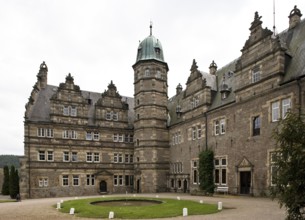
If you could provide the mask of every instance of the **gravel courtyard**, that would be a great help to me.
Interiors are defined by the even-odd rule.
[[[202,200],[206,203],[217,204],[220,200],[223,204],[224,209],[219,213],[202,216],[195,216],[168,218],[162,218],[162,220],[211,220],[215,219],[246,220],[285,220],[285,209],[280,209],[278,203],[267,198],[258,198],[234,196],[218,196],[210,197],[192,196],[185,194],[175,194],[161,193],[158,197],[175,198],[178,196],[182,199],[186,199],[198,201]],[[59,220],[71,219],[78,220],[84,220],[88,218],[79,218],[72,215],[60,213],[60,212],[51,206],[62,200],[68,200],[75,199],[74,197],[70,198],[57,198],[35,199],[23,200],[20,202],[16,202],[0,203],[0,220],[48,220],[46,219]],[[155,197],[157,194],[138,194],[138,196],[144,196]],[[8,197],[0,196],[0,200],[9,198]],[[126,196],[124,195],[106,195],[109,196]],[[182,209],[181,214],[182,216]]]

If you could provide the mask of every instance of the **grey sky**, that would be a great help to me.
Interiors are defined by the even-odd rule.
[[[175,0],[70,0],[0,0],[0,25],[1,29],[0,40],[0,118],[1,124],[0,141],[0,154],[12,154],[23,155],[23,122],[24,108],[36,79],[40,64],[45,61],[48,67],[48,84],[58,86],[70,72],[74,78],[74,82],[83,90],[102,92],[106,89],[112,79],[120,94],[126,96],[133,96],[133,73],[132,66],[135,62],[137,49],[139,42],[149,35],[149,22],[153,21],[153,35],[161,41],[163,47],[165,59],[169,66],[169,97],[174,96],[176,87],[180,82],[184,89],[193,59],[196,59],[199,69],[206,72],[212,60],[216,62],[219,68],[227,64],[241,55],[241,50],[249,35],[249,28],[256,10],[262,16],[263,26],[272,30],[273,24],[273,0]],[[288,28],[288,15],[295,5],[305,14],[305,0],[292,0],[282,1],[276,0],[276,28],[280,32]]]

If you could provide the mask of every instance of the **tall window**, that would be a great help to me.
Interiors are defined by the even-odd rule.
[[[279,101],[275,101],[277,102],[273,102],[272,105],[272,121],[275,122],[273,121],[278,121],[280,117],[280,112]]]
[[[287,99],[283,99],[282,102],[282,118],[285,118],[286,115],[289,110],[290,110],[291,106],[291,99],[289,98],[285,98]]]
[[[39,151],[38,154],[38,160],[41,161],[45,161],[46,160],[45,151]]]
[[[88,162],[92,162],[93,160],[93,156],[92,152],[87,152],[86,161]]]
[[[100,157],[99,153],[96,153],[95,151],[94,156],[94,162],[99,162],[100,161]]]
[[[53,151],[47,151],[47,160],[49,161],[53,161]]]
[[[226,120],[224,119],[218,119],[214,121],[214,134],[216,135],[225,134],[226,130]]]
[[[48,187],[48,178],[39,178],[38,185],[39,183],[39,187]]]
[[[63,161],[66,162],[70,161],[69,154],[70,153],[66,151],[64,152],[63,153]]]
[[[218,185],[227,185],[227,161],[226,157],[218,157],[214,159],[215,171],[215,184]]]
[[[77,137],[77,132],[73,130],[64,130],[63,133],[63,138],[66,139],[70,139],[68,138],[72,139],[76,139]]]
[[[89,186],[94,186],[95,184],[95,176],[93,175],[86,175],[86,185]]]
[[[72,162],[77,162],[78,160],[78,153],[76,152],[72,152],[72,154],[71,158]]]
[[[199,184],[199,179],[198,164],[198,160],[192,160],[191,162],[192,174],[193,184]]]
[[[269,158],[270,164],[270,185],[272,186],[276,185],[276,183],[275,178],[277,177],[278,169],[277,165],[276,165],[279,155],[276,151],[270,153],[270,160]]]
[[[260,131],[261,123],[260,116],[255,116],[253,119],[253,127],[252,132],[254,137],[255,136],[260,135]]]
[[[73,186],[79,186],[80,185],[79,176],[80,175],[73,175]]]
[[[258,82],[260,79],[261,72],[260,71],[259,67],[255,67],[252,71],[252,83]]]
[[[225,119],[221,119],[220,122],[220,134],[225,134],[226,130]]]
[[[192,138],[194,141],[197,137],[197,131],[196,127],[193,127],[192,130]]]
[[[62,178],[62,185],[65,186],[69,186],[69,176],[67,175],[63,175]]]
[[[286,98],[281,100],[273,102],[272,101],[271,108],[271,118],[272,122],[276,122],[277,121],[281,118],[285,118],[285,117],[287,113],[291,108],[291,98]]]

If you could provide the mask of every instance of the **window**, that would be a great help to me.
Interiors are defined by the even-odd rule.
[[[197,126],[197,137],[199,140],[202,136],[202,133],[201,126]]]
[[[116,153],[114,153],[114,157],[113,161],[114,163],[118,163],[118,154]]]
[[[123,185],[123,175],[119,175],[119,185]]]
[[[53,129],[45,128],[38,128],[37,132],[37,136],[40,137],[45,137],[52,138],[53,136]]]
[[[220,135],[225,134],[226,130],[226,123],[225,119],[221,119],[219,120],[220,119],[214,121],[214,134],[216,135]]]
[[[133,135],[131,134],[126,134],[125,133],[124,142],[129,143],[133,143]]]
[[[73,130],[64,130],[63,133],[63,138],[66,139],[70,139],[68,138],[75,139],[77,138],[77,132]]]
[[[38,160],[41,161],[45,161],[46,160],[45,151],[39,151],[38,154]]]
[[[123,134],[119,134],[118,136],[118,140],[119,142],[123,142],[124,138],[123,140]]]
[[[113,140],[114,142],[118,142],[118,134],[114,134],[113,136]]]
[[[69,179],[68,175],[63,175],[62,178],[62,185],[65,186],[69,186]]]
[[[261,125],[260,122],[261,124],[260,120],[260,116],[255,116],[253,119],[253,131],[252,129],[253,136],[261,135],[260,134],[260,129]]]
[[[113,113],[112,118],[114,121],[118,121],[118,113]]]
[[[70,114],[72,116],[77,116],[77,111],[76,107],[71,107]]]
[[[161,71],[159,70],[157,70],[156,76],[157,78],[161,78]]]
[[[106,112],[106,120],[111,120],[112,116],[111,118],[111,112]]]
[[[196,159],[197,160],[192,160],[191,163],[192,174],[193,184],[199,184],[199,179],[198,164],[198,160]],[[181,173],[182,171],[182,167],[181,168]],[[182,164],[180,165],[182,166]]]
[[[95,184],[95,176],[93,175],[86,175],[86,182],[87,186],[94,186]]]
[[[90,132],[86,132],[86,140],[92,140],[92,133]]]
[[[40,188],[41,187],[48,187],[48,178],[39,178],[38,183]]]
[[[78,160],[78,153],[76,152],[72,152],[72,157],[71,158],[72,162],[77,162]]]
[[[220,129],[219,120],[216,120],[214,123],[214,131],[215,135],[219,135],[220,133]]]
[[[63,115],[68,116],[75,116],[73,117],[77,116],[77,108],[72,106],[64,106],[63,109]]]
[[[79,182],[80,184],[79,179],[79,175],[73,175],[73,186],[79,186]]]
[[[226,131],[225,126],[225,119],[221,119],[220,122],[220,134],[225,134]]]
[[[53,151],[47,151],[47,160],[49,161],[53,161]]]
[[[271,118],[272,122],[276,122],[277,121],[281,118],[283,118],[284,119],[287,113],[291,108],[291,98],[286,98],[281,100],[273,102],[272,101],[271,108]]]
[[[128,186],[133,186],[133,184],[134,176],[132,175],[125,175],[125,185]]]
[[[258,82],[260,79],[261,72],[260,71],[259,67],[255,67],[252,71],[252,83]]]
[[[123,163],[123,155],[122,154],[118,154],[118,161],[119,163]]]
[[[197,136],[197,132],[196,127],[193,127],[192,130],[192,139],[195,140]]]
[[[291,106],[291,99],[289,98],[285,99],[283,99],[282,102],[282,118],[285,118],[286,115],[289,110],[290,110]]]
[[[43,128],[38,128],[38,137],[45,137],[45,129]]]
[[[280,114],[279,101],[275,102],[273,102],[272,105],[272,122],[278,121],[280,117]]]
[[[118,175],[114,175],[114,186],[117,186],[118,184]]]
[[[150,71],[151,70],[147,69],[145,71],[145,77],[149,77],[150,75]]]
[[[94,153],[94,162],[99,162],[100,161],[100,157],[99,153]]]
[[[214,180],[216,185],[227,185],[227,158],[225,157],[219,157],[214,159],[215,171],[214,170],[215,175]]]
[[[99,139],[99,132],[94,132],[93,135],[93,140],[98,141]]]
[[[191,108],[194,109],[194,108],[198,107],[199,103],[199,98],[198,97],[194,97],[193,99],[192,97],[191,104]]]
[[[72,139],[76,139],[77,138],[76,131],[72,130],[71,133],[71,137]]]
[[[270,184],[271,186],[275,186],[276,184],[276,179],[278,171],[278,168],[276,164],[279,156],[279,153],[275,152],[271,152],[270,155]]]
[[[64,152],[63,153],[63,161],[66,162],[70,161],[69,154],[70,153],[66,151]]]
[[[92,162],[93,160],[93,156],[91,152],[87,152],[86,161],[88,162]]]

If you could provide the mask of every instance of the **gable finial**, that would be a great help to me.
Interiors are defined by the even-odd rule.
[[[152,25],[153,25],[152,21],[150,21],[150,37],[152,34]]]

